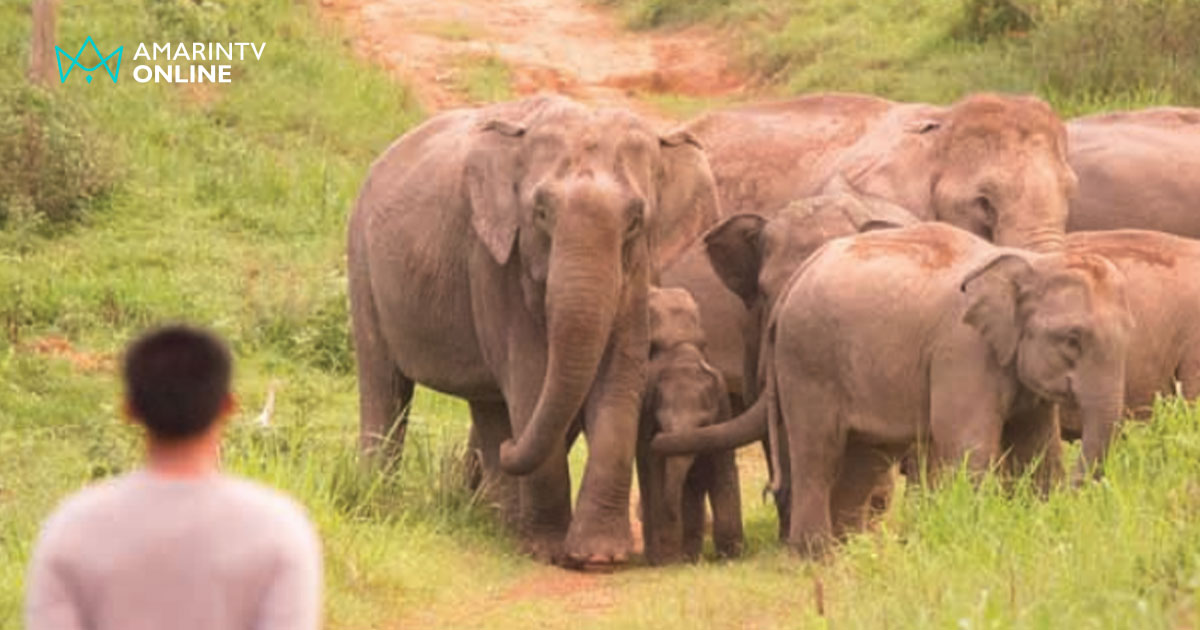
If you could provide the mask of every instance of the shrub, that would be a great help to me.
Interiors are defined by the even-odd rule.
[[[955,28],[955,34],[958,38],[976,41],[984,41],[995,36],[1027,31],[1033,27],[1034,23],[1029,10],[1020,6],[1013,0],[964,0],[962,22]]]
[[[89,205],[112,190],[115,170],[102,145],[88,130],[89,125],[82,113],[65,99],[23,82],[0,92],[0,227],[9,224],[11,218],[31,213],[51,224],[75,220]]]
[[[1043,0],[1038,27],[1028,40],[1029,65],[1047,91],[1095,100],[1126,100],[1129,95],[1148,95],[1163,102],[1194,103],[1200,100],[1200,45],[1200,4],[1191,0],[1095,0],[1065,4]]]

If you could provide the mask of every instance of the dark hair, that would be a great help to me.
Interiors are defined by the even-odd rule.
[[[232,364],[230,353],[224,342],[211,332],[183,325],[172,325],[153,330],[136,339],[127,349],[122,368],[127,400],[133,413],[156,439],[178,440],[196,436],[209,429],[218,416],[222,403],[229,393]]]

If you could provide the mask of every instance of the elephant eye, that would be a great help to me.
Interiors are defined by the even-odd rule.
[[[996,210],[990,199],[986,196],[980,196],[976,199],[976,203],[984,214],[986,220],[989,224],[994,225],[996,221]]]
[[[1078,330],[1071,330],[1062,335],[1059,343],[1064,350],[1065,357],[1072,363],[1078,359],[1082,354],[1083,350],[1082,341],[1082,332]]]

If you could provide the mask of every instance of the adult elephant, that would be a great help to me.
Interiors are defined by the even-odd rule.
[[[1079,118],[1069,122],[1069,160],[1079,179],[1079,192],[1071,202],[1068,231],[1132,228],[1159,231],[1200,239],[1200,128],[1200,109],[1174,108],[1152,108],[1138,111],[1109,113]]]
[[[893,102],[865,95],[821,94],[778,103],[743,107],[706,114],[684,126],[704,143],[715,175],[724,216],[747,213],[769,217],[793,200],[828,192],[832,183],[909,209],[918,219],[948,222],[1002,245],[1047,252],[1061,250],[1075,178],[1066,160],[1066,128],[1046,103],[1033,97],[984,94],[969,96],[950,106]],[[724,373],[732,391],[752,401],[755,392],[743,390],[743,330],[753,318],[735,296],[725,289],[712,271],[702,247],[696,245],[663,274],[662,284],[687,288],[700,303],[712,362]]]
[[[365,451],[401,447],[404,414],[416,383],[468,400],[487,485],[497,493],[507,517],[516,521],[525,548],[539,558],[574,563],[620,563],[632,545],[628,509],[640,398],[648,353],[646,292],[656,269],[683,250],[717,215],[714,181],[703,151],[686,130],[660,136],[644,120],[624,110],[591,110],[561,97],[538,97],[517,102],[440,114],[400,138],[373,164],[350,219],[348,238],[349,289],[359,377],[361,446]],[[573,517],[567,459],[568,431],[581,419],[590,453]]]

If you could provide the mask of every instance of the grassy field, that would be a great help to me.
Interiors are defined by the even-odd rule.
[[[458,465],[468,424],[462,403],[421,390],[415,403],[406,459],[395,475],[368,473],[354,459],[356,400],[346,318],[343,246],[345,215],[371,158],[423,116],[403,87],[355,59],[343,38],[307,5],[289,0],[227,0],[218,4],[170,0],[63,1],[59,29],[62,42],[80,42],[91,34],[102,50],[143,40],[269,41],[263,61],[241,65],[234,83],[211,89],[149,84],[70,81],[49,98],[21,85],[28,29],[25,3],[0,3],[0,52],[19,63],[0,67],[0,129],[19,129],[60,114],[79,125],[58,133],[95,138],[90,159],[105,179],[82,205],[80,218],[63,224],[40,221],[22,196],[0,188],[0,315],[6,328],[0,342],[0,630],[18,629],[25,568],[37,525],[62,496],[90,482],[137,465],[137,433],[120,422],[113,359],[129,335],[154,322],[180,318],[206,323],[231,339],[239,359],[236,387],[243,404],[224,457],[228,468],[284,488],[307,505],[320,529],[326,550],[328,627],[337,629],[421,627],[1074,628],[1194,628],[1200,621],[1200,424],[1196,408],[1169,401],[1159,407],[1154,424],[1130,428],[1116,448],[1105,481],[1038,501],[1023,487],[1009,493],[989,481],[978,491],[960,477],[935,492],[906,491],[876,530],[855,538],[825,563],[795,559],[775,542],[774,510],[760,499],[761,466],[750,466],[743,482],[749,540],[746,559],[654,570],[638,567],[612,575],[577,575],[537,565],[515,554],[515,543],[463,489]],[[778,37],[817,38],[822,54],[812,58],[748,54],[783,89],[867,89],[899,97],[946,100],[975,87],[1026,87],[1018,52],[999,40],[952,39],[941,23],[962,7],[956,2],[877,5],[824,0],[800,4]],[[751,41],[766,8],[777,11],[786,4],[695,2],[696,14],[662,13],[650,21],[710,19]],[[1150,87],[1139,92],[1063,92],[1062,102],[1080,110],[1111,104],[1191,98]],[[462,88],[489,99],[508,94],[487,65]],[[278,393],[273,425],[264,429],[253,423],[271,387]],[[888,40],[857,47],[846,33],[881,35]],[[978,76],[963,74],[976,63],[1012,72]],[[7,174],[24,167],[14,159],[0,165]],[[806,47],[778,41],[779,51]]]
[[[621,10],[632,28],[671,28],[701,22],[721,32],[739,55],[742,66],[770,90],[791,93],[828,90],[868,92],[900,100],[950,102],[971,91],[992,90],[1040,93],[1063,115],[1072,116],[1096,110],[1162,104],[1200,104],[1200,48],[1194,44],[1200,35],[1200,4],[1187,0],[818,0],[594,0]]]

